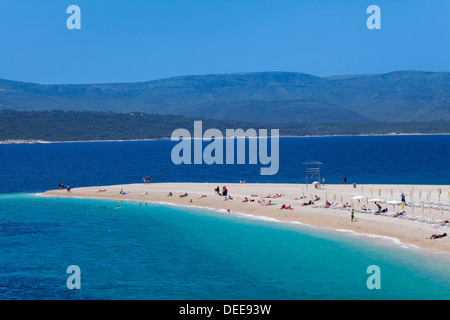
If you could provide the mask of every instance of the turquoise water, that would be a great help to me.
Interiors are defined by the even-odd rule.
[[[141,205],[137,202],[115,202],[108,200],[45,198],[29,194],[6,194],[0,196],[0,245],[2,252],[0,259],[0,299],[450,299],[450,259],[444,255],[417,252],[388,240],[377,242],[359,236],[330,232],[302,225],[260,220],[216,211],[155,204]],[[81,290],[69,290],[65,284],[69,275],[65,272],[69,265],[79,265],[81,272]],[[370,275],[366,272],[369,265],[378,265],[381,271],[381,289],[368,290],[366,283]]]

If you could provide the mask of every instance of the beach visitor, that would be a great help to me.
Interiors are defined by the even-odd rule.
[[[70,184],[67,184],[67,192],[70,193],[71,193],[71,191]]]
[[[143,183],[146,184],[146,180],[144,176],[143,181]]]
[[[218,185],[217,188],[214,189],[215,193],[219,194],[220,196],[220,189]]]
[[[150,179],[148,175],[147,179],[147,183],[150,183]]]
[[[351,222],[355,221],[354,220],[354,210],[352,207],[351,214]]]
[[[434,234],[429,238],[426,239],[437,239],[447,236],[447,235],[448,234],[444,233],[440,235]]]
[[[405,195],[403,192],[401,195],[401,202],[406,202],[405,199]]]
[[[348,177],[344,176],[344,184],[348,183],[347,182],[347,178]]]

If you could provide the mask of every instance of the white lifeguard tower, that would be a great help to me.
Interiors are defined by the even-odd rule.
[[[321,189],[322,185],[321,183],[320,172],[320,167],[322,163],[318,161],[308,161],[301,163],[306,167],[305,172],[305,181],[306,189],[308,189],[308,178],[313,179],[313,183],[316,182],[316,188]]]

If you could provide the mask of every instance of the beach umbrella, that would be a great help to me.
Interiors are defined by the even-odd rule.
[[[395,211],[395,207],[396,205],[400,205],[401,203],[400,201],[392,200],[388,201],[387,200],[387,204],[393,205],[394,209],[394,213]]]
[[[353,200],[358,200],[359,205],[360,204],[360,200],[365,198],[362,196],[355,196],[351,198],[352,200],[352,207],[353,205]]]

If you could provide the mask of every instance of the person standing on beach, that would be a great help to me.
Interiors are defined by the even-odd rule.
[[[148,175],[147,179],[147,183],[150,183],[150,179]]]
[[[70,193],[71,193],[71,191],[70,184],[67,184],[67,192]]]
[[[347,182],[347,178],[348,177],[344,176],[344,184],[348,183]]]
[[[146,184],[146,178],[144,176],[143,181],[143,183]]]
[[[351,214],[351,222],[355,221],[354,220],[354,210],[352,207]]]

